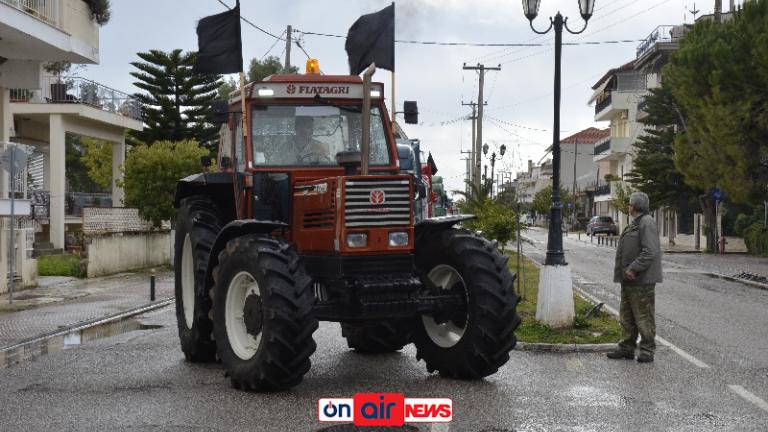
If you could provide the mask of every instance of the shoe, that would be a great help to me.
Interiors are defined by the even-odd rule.
[[[634,358],[634,354],[630,352],[627,352],[618,350],[616,351],[609,352],[605,355],[610,359],[620,359],[633,360]]]
[[[645,354],[640,354],[637,358],[637,362],[642,363],[647,363],[655,361],[653,355]]]

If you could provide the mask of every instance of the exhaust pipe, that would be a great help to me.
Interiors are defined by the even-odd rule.
[[[370,128],[371,92],[371,82],[372,76],[376,70],[375,63],[371,63],[365,71],[363,75],[363,93],[362,116],[361,120],[362,126],[361,161],[361,175],[369,175],[370,144]]]

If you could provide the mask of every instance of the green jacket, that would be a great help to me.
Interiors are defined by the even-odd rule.
[[[653,284],[662,282],[662,275],[660,241],[656,223],[650,215],[644,214],[637,218],[622,231],[616,251],[614,274],[614,282],[632,284]],[[636,272],[636,279],[630,282],[624,280],[624,273],[627,269]]]

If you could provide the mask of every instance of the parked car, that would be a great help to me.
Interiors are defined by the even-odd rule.
[[[612,218],[608,216],[594,216],[587,225],[586,230],[587,235],[593,235],[601,233],[614,235],[618,235],[618,229]]]

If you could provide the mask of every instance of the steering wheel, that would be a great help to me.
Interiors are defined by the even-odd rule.
[[[312,152],[299,155],[299,160],[301,164],[309,165],[334,164],[334,162],[327,154],[317,153],[313,153]]]

